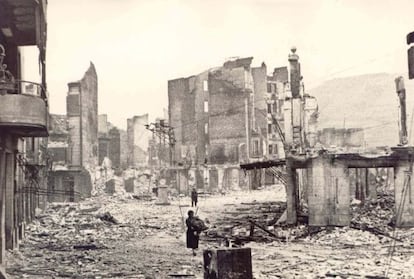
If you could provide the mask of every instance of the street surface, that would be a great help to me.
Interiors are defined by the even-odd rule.
[[[156,205],[154,201],[141,201],[124,195],[112,196],[101,195],[79,203],[51,204],[46,212],[38,214],[36,221],[27,227],[26,238],[18,250],[8,252],[7,271],[11,278],[140,278],[203,278],[202,249],[220,245],[222,239],[213,240],[205,234],[201,235],[200,248],[196,256],[192,255],[191,251],[185,247],[185,230],[181,216],[185,216],[190,204],[189,198],[176,198],[171,201],[171,205]],[[341,278],[381,278],[363,276],[383,276],[389,265],[388,278],[414,278],[414,254],[412,249],[414,242],[414,230],[397,230],[395,236],[402,238],[403,242],[396,242],[395,249],[390,266],[388,255],[394,240],[363,231],[346,228],[337,228],[330,231],[323,230],[310,236],[295,237],[305,226],[278,231],[278,235],[285,233],[284,237],[263,242],[251,242],[244,245],[252,248],[253,273],[255,278]],[[268,189],[248,192],[236,192],[224,195],[199,197],[198,217],[208,221],[210,227],[215,227],[218,221],[229,207],[244,204],[254,204],[260,202],[284,201],[285,197],[283,186],[274,186]]]

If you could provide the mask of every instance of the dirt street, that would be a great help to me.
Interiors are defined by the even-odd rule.
[[[172,278],[202,278],[202,249],[219,245],[219,241],[208,241],[203,234],[197,256],[192,256],[191,251],[185,248],[184,235],[185,230],[181,217],[189,210],[190,200],[186,198],[172,200],[171,205],[156,205],[154,201],[143,201],[127,198],[101,196],[75,204],[52,204],[46,212],[38,215],[37,221],[27,227],[26,239],[17,251],[9,251],[7,270],[11,278]],[[252,248],[253,270],[255,278],[321,278],[339,276],[336,278],[364,278],[363,276],[384,275],[387,269],[389,248],[393,243],[391,239],[366,232],[347,228],[337,228],[329,232],[323,231],[311,236],[296,239],[291,235],[286,235],[285,240],[278,239],[264,243],[251,242],[244,245]],[[238,192],[231,195],[200,197],[198,215],[203,219],[207,219],[212,227],[230,205],[268,201],[283,201],[285,197],[281,185],[269,189],[247,192]],[[396,235],[404,238],[404,242],[396,242],[396,249],[388,273],[388,278],[414,278],[414,254],[411,247],[414,242],[412,230],[399,230]]]

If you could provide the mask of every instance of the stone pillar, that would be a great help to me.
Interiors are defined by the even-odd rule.
[[[287,224],[296,224],[297,220],[297,201],[296,203],[297,197],[296,198],[297,192],[297,188],[296,173],[295,169],[292,168],[292,163],[293,163],[291,158],[286,158],[286,174],[287,172],[286,187],[287,209],[286,208],[287,218],[286,220]]]
[[[326,226],[329,222],[329,217],[328,215],[326,201],[328,197],[328,194],[325,187],[325,175],[324,170],[325,170],[323,158],[319,157],[312,160],[311,169],[309,173],[308,186],[308,205],[309,217],[308,224],[311,226]]]
[[[345,226],[349,225],[350,219],[350,198],[349,175],[347,167],[345,163],[339,161],[335,161],[330,157],[319,157],[312,160],[312,170],[311,179],[309,179],[308,198],[309,221],[309,225],[314,226],[324,226],[328,225],[341,226]]]
[[[330,216],[329,224],[336,226],[348,226],[350,223],[350,198],[349,177],[349,173],[347,167],[345,163],[340,161],[335,161],[330,165],[331,170],[330,177],[331,175],[330,184],[330,206],[329,210]]]

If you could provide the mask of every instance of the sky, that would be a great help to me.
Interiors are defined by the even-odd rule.
[[[92,61],[96,68],[98,76],[98,114],[107,114],[110,122],[121,128],[126,129],[126,119],[149,112],[151,119],[163,116],[163,108],[168,108],[168,80],[190,76],[221,65],[230,57],[254,57],[253,66],[259,66],[264,60],[270,73],[274,67],[287,66],[287,58],[292,46],[296,46],[300,60],[306,88],[311,88],[327,80],[338,77],[381,72],[406,74],[407,69],[405,35],[414,30],[414,1],[367,0],[233,0],[74,0],[68,1],[48,0],[47,79],[51,113],[66,114],[67,83],[80,80]]]

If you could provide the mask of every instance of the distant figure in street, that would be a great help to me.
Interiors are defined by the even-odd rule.
[[[197,207],[198,195],[198,194],[195,188],[193,188],[191,194],[191,204],[192,208],[193,206]]]
[[[199,248],[198,247],[199,239],[199,234],[200,232],[195,228],[193,223],[194,219],[194,213],[191,209],[188,212],[188,217],[186,220],[187,231],[186,234],[186,244],[187,248],[191,248],[194,256],[196,255],[195,249]]]

